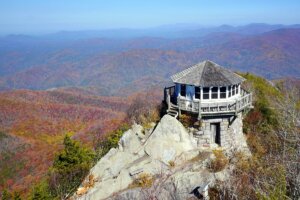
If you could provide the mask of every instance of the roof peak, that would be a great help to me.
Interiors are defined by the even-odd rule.
[[[173,82],[185,84],[205,87],[210,86],[224,86],[238,84],[245,80],[245,79],[230,70],[225,68],[210,60],[205,60],[192,66],[178,73],[174,74],[171,78]]]

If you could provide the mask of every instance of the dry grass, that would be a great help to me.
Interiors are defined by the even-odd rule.
[[[222,150],[214,150],[213,152],[215,156],[215,159],[211,161],[209,165],[209,169],[213,172],[218,172],[224,170],[228,163],[229,162],[227,157],[224,154]]]
[[[172,168],[175,167],[175,162],[171,160],[167,162],[170,164],[168,165]]]
[[[187,128],[189,127],[193,127],[195,123],[197,120],[197,119],[190,115],[186,114],[182,114],[179,119],[179,120],[183,125],[183,126]]]
[[[90,188],[94,187],[96,180],[93,174],[91,174],[88,176],[88,180],[87,180],[83,183],[83,187],[78,188],[77,192],[75,193],[80,196],[84,194],[86,194],[89,189]]]
[[[133,188],[141,187],[143,188],[147,188],[152,186],[154,179],[152,175],[147,173],[141,173],[133,182],[133,183],[128,187],[132,189]]]

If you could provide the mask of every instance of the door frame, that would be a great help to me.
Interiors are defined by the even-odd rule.
[[[213,122],[215,123],[210,123],[210,128],[211,132],[212,142],[214,144],[219,144],[217,145],[221,146],[221,135],[220,126],[220,122]],[[215,132],[212,132],[212,126],[215,126],[216,129]]]

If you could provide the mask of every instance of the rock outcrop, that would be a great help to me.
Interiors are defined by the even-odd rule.
[[[93,199],[98,200],[110,198],[111,199],[147,199],[151,197],[155,197],[159,199],[171,199],[176,196],[177,199],[185,199],[194,196],[194,191],[205,186],[205,185],[214,183],[216,179],[223,180],[228,177],[228,170],[224,170],[218,174],[210,172],[207,168],[207,164],[213,157],[210,149],[206,150],[200,150],[197,146],[197,141],[191,132],[190,134],[179,121],[169,115],[165,115],[157,125],[153,124],[153,127],[149,130],[144,130],[142,126],[136,124],[122,136],[119,142],[119,147],[111,149],[90,171],[90,175],[95,176],[95,185],[82,195],[75,195],[74,199]],[[145,188],[136,186],[134,181],[138,179],[141,174],[145,174],[151,177],[153,182],[151,187]]]
[[[165,115],[158,124],[156,128],[146,142],[144,150],[152,159],[156,159],[162,161],[167,164],[171,161],[174,161],[179,155],[183,153],[197,148],[197,144],[192,135],[189,134],[180,122],[175,119],[175,118],[168,115]]]

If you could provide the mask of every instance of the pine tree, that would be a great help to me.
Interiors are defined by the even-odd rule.
[[[91,166],[92,162],[94,158],[94,153],[90,150],[86,148],[80,146],[78,142],[71,139],[67,134],[64,139],[64,149],[58,154],[56,156],[54,160],[53,166],[50,171],[50,190],[57,196],[64,198],[70,195],[80,184],[84,178],[87,174]]]
[[[79,165],[89,164],[92,161],[94,154],[89,150],[80,146],[78,142],[71,139],[70,136],[66,135],[64,139],[64,147],[65,147],[56,157],[53,164],[53,168],[60,171],[67,171]]]
[[[22,199],[19,192],[14,192],[13,197],[14,200],[22,200]]]
[[[49,200],[53,199],[53,198],[50,193],[49,188],[48,182],[47,181],[43,181],[41,182],[37,185],[34,187],[31,198],[29,199],[34,200]]]
[[[10,192],[6,189],[5,188],[2,192],[2,200],[11,200],[12,198],[12,196]]]

